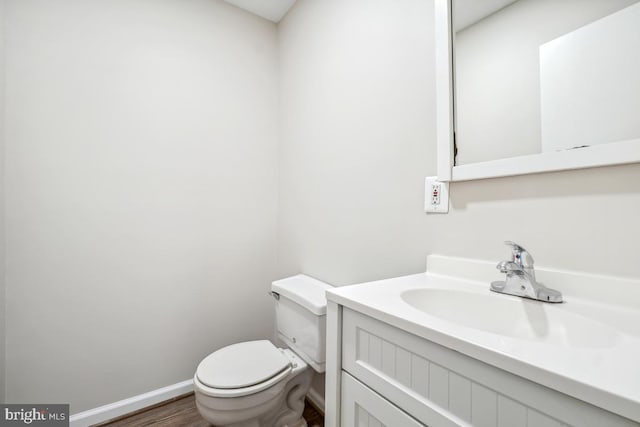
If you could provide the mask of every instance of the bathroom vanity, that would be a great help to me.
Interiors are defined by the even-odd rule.
[[[637,309],[640,299],[640,281],[538,268],[539,280],[564,291],[565,303],[551,304],[490,292],[489,283],[500,276],[493,263],[432,255],[427,258],[427,273],[333,289],[328,292],[326,423],[328,427],[349,426],[418,426],[541,427],[552,426],[607,427],[640,425],[640,316]]]

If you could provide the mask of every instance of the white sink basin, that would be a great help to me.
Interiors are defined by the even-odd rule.
[[[481,293],[469,291],[432,288],[407,289],[401,293],[401,299],[411,306],[431,316],[462,326],[494,334],[559,346],[589,348],[604,348],[614,346],[620,337],[616,330],[607,325],[564,309],[564,304],[552,304],[489,292]]]

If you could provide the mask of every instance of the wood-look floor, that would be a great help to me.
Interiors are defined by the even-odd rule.
[[[195,399],[193,393],[144,409],[108,422],[96,425],[102,427],[141,427],[145,426],[164,427],[211,427],[211,425],[200,416],[195,405]],[[306,402],[305,408],[303,416],[307,421],[309,427],[324,427],[324,418],[313,406]]]

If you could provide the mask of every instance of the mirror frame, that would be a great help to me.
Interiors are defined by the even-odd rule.
[[[436,118],[437,132],[437,174],[440,181],[448,182],[463,181],[510,176],[625,164],[640,163],[640,139],[602,144],[576,149],[507,158],[458,166],[454,165],[455,119],[455,34],[453,30],[453,0],[435,0],[434,14],[436,77],[436,90],[437,112]]]

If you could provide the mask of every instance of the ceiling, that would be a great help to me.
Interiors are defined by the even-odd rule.
[[[275,23],[278,23],[283,18],[297,0],[223,0],[228,3],[262,17]]]
[[[459,31],[479,21],[516,1],[517,0],[484,0],[480,1],[476,0],[455,0],[454,3],[455,31]]]
[[[454,0],[455,31],[459,31],[477,22],[516,1],[517,0]],[[262,17],[277,24],[287,13],[294,4],[296,0],[223,0],[228,3]]]

